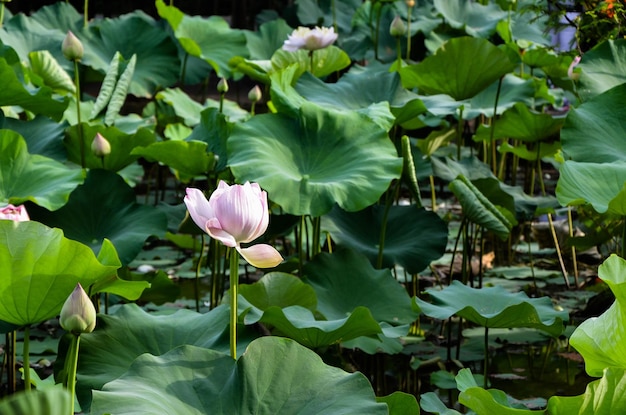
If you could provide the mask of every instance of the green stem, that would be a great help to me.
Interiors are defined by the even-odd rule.
[[[338,33],[338,27],[336,15],[336,2],[335,0],[331,0],[331,8],[332,16],[333,26],[335,33]]]
[[[188,53],[185,53],[185,55],[183,59],[181,71],[180,80],[181,85],[185,85],[184,84],[186,73],[187,64],[189,55]]]
[[[223,113],[223,103],[224,101],[225,95],[224,93],[220,93],[219,109],[219,113]]]
[[[255,114],[255,108],[256,102],[252,102],[251,105],[251,109],[250,113],[253,117]]]
[[[6,352],[7,356],[7,373],[8,391],[10,394],[16,392],[16,375],[15,371],[16,363],[16,331],[12,331],[6,334],[6,338],[7,348]]]
[[[5,12],[5,3],[3,0],[0,5],[0,28],[2,28]]]
[[[457,143],[457,161],[460,161],[461,157],[462,136],[463,120],[463,115],[464,107],[462,106],[460,107],[459,108],[459,116],[457,128],[457,135],[456,139]]]
[[[230,314],[230,347],[231,357],[236,360],[237,356],[236,344],[237,340],[237,328],[238,314],[237,310],[239,266],[239,254],[234,248],[230,248],[230,303],[231,307]]]
[[[397,69],[398,71],[401,69],[402,65],[401,44],[401,38],[399,35],[396,39],[397,57]]]
[[[88,24],[88,0],[85,0],[84,3],[84,27],[87,28]]]
[[[626,258],[626,217],[624,217],[623,231],[622,236],[621,256],[622,258]]]
[[[77,368],[78,354],[80,339],[80,334],[75,334],[71,333],[71,342],[68,350],[67,359],[66,357],[68,363],[67,368],[67,389],[71,396],[70,404],[71,406],[70,415],[74,414],[75,391],[76,383],[76,376]]]
[[[377,264],[376,269],[381,269],[382,268],[385,243],[388,218],[390,209],[393,202],[393,192],[389,192],[387,195],[385,205],[381,226],[381,229],[379,239],[379,248],[377,260]]]
[[[579,286],[578,275],[578,270],[576,252],[576,248],[572,243],[571,249],[572,259],[574,271],[574,276],[577,290]],[[573,226],[572,210],[570,205],[567,212],[568,214],[569,238],[573,238],[574,235]]]
[[[203,233],[201,236],[201,249],[197,264],[196,263],[194,288],[195,302],[196,312],[200,312],[200,296],[199,277],[200,271],[202,264],[203,254],[205,246],[205,241]]]
[[[484,363],[483,374],[484,378],[483,385],[484,389],[487,389],[488,385],[488,369],[489,363],[488,334],[489,332],[488,327],[485,327],[484,336]]]
[[[299,271],[299,275],[302,276],[302,271],[304,263],[305,258],[304,251],[304,245],[305,223],[305,216],[303,215],[301,216],[299,232],[296,244],[296,248],[298,252],[299,265],[298,267]]]
[[[406,58],[407,62],[410,58],[411,46],[411,16],[412,6],[408,6],[407,20],[407,39],[406,54]]]
[[[321,252],[321,245],[320,241],[321,235],[321,217],[317,217],[311,218],[312,222],[312,228],[313,226],[312,232],[313,236],[312,237],[313,241],[312,242],[312,256],[314,256]]]
[[[312,49],[311,51],[309,51],[310,63],[311,71],[310,69],[311,74],[315,75],[314,74],[314,52]]]
[[[31,388],[30,367],[30,343],[29,339],[30,331],[29,326],[24,327],[24,331],[23,360],[23,375],[25,390],[30,392]]]
[[[378,60],[379,58],[378,54],[379,38],[380,26],[382,11],[382,4],[378,3],[377,3],[379,6],[377,10],[376,20],[376,24],[374,36],[374,47],[375,59]]]
[[[490,143],[493,149],[492,154],[493,159],[492,164],[493,173],[497,175],[496,166],[497,165],[496,156],[494,138],[498,104],[501,91],[502,81],[503,83],[503,77],[500,77],[496,93],[496,97],[495,97],[493,113],[490,131]]]
[[[433,175],[429,175],[429,179],[431,191],[431,199],[432,211],[435,212],[437,211],[436,194],[435,184]]]
[[[80,152],[81,166],[83,169],[86,167],[85,158],[85,145],[83,135],[82,123],[81,116],[80,103],[81,99],[79,69],[78,60],[74,60],[74,69],[75,83],[76,93],[75,91],[76,102],[77,120],[78,126],[79,144]]]

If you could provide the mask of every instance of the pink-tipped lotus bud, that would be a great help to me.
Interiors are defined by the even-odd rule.
[[[254,85],[256,86],[250,90],[248,94],[248,99],[253,103],[255,103],[259,101],[262,97],[262,93],[260,88],[258,85]]]
[[[217,85],[217,90],[220,94],[224,94],[229,91],[229,86],[227,81],[225,78],[221,78]]]
[[[94,330],[96,322],[96,311],[92,302],[80,284],[79,282],[65,302],[61,310],[59,323],[63,329],[74,334],[78,335],[82,333],[88,333]]]
[[[84,52],[83,46],[80,40],[69,30],[62,44],[62,53],[68,60],[72,61],[76,61],[82,59]]]
[[[391,36],[396,37],[400,37],[405,35],[407,30],[406,26],[404,22],[400,17],[401,16],[396,16],[393,20],[390,26],[390,32]]]
[[[99,133],[98,132],[92,142],[91,147],[92,152],[98,157],[103,157],[109,155],[111,151],[111,146],[108,140]]]

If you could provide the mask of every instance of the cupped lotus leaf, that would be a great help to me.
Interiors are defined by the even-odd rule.
[[[434,0],[433,5],[450,26],[456,29],[463,29],[469,36],[484,37],[488,37],[496,31],[496,27],[499,21],[507,18],[507,12],[501,9],[499,5],[495,3],[489,3],[488,5],[462,0]]]
[[[390,268],[397,264],[405,268],[409,273],[414,274],[421,272],[433,261],[439,258],[444,254],[447,241],[447,225],[434,213],[415,206],[391,206],[386,221],[386,231],[382,267]],[[384,206],[374,205],[357,212],[349,213],[335,207],[323,220],[324,228],[339,245],[350,247],[367,256],[371,264],[376,264],[378,256],[381,230],[384,222]]]
[[[358,307],[338,319],[324,320],[317,320],[312,310],[296,305],[283,308],[276,306],[271,306],[264,310],[263,315],[259,321],[272,328],[272,332],[295,340],[305,346],[311,348],[324,347],[363,336],[375,336],[383,331],[367,307]]]
[[[162,356],[146,354],[139,357],[122,377],[105,385],[102,391],[95,391],[91,413],[103,413],[107,412],[119,414],[144,413],[164,413],[197,415],[208,414],[269,414],[331,415],[363,414],[382,415],[388,413],[387,404],[377,402],[369,381],[360,373],[348,373],[338,368],[327,366],[316,353],[291,340],[277,337],[263,337],[252,342],[239,360],[235,360],[226,354],[193,346],[184,346],[173,350]],[[303,368],[307,373],[303,378]]]
[[[0,268],[4,274],[0,281],[0,320],[22,326],[39,323],[58,315],[64,302],[78,283],[87,288],[102,280],[106,280],[115,275],[120,264],[105,264],[98,260],[92,251],[83,244],[66,238],[61,229],[53,229],[35,221],[19,222],[0,220]]]
[[[224,114],[219,112],[218,108],[208,108],[200,113],[200,123],[193,129],[192,133],[186,140],[205,141],[208,145],[208,150],[212,152],[217,158],[215,169],[218,171],[222,171],[228,166],[227,141],[231,134],[233,128],[233,124],[229,122]]]
[[[626,398],[623,392],[626,388],[626,372],[624,368],[608,367],[602,373],[602,378],[589,383],[586,388],[585,393],[581,395],[569,397],[553,396],[548,401],[547,412],[551,415],[569,415],[573,414],[580,415],[615,414],[626,413]]]
[[[475,186],[464,175],[460,175],[448,185],[450,189],[458,199],[463,209],[463,214],[473,223],[481,226],[497,235],[500,239],[505,240],[508,236],[512,227],[511,221]]]
[[[615,296],[616,300],[610,308],[598,317],[590,318],[577,327],[570,339],[570,343],[584,358],[586,372],[592,376],[601,376],[605,368],[614,367],[626,369],[626,261],[613,253],[598,269],[598,275],[609,287]]]
[[[151,98],[156,90],[171,86],[179,79],[180,62],[176,45],[161,23],[156,21],[142,11],[136,11],[116,18],[105,18],[99,24],[97,28],[92,28],[86,40],[91,47],[85,49],[85,53],[81,62],[103,73],[107,72],[110,63],[116,52],[120,53],[123,58],[129,60],[136,53],[136,64],[129,92],[138,97]]]
[[[87,410],[90,403],[92,389],[100,390],[103,385],[121,376],[135,359],[144,353],[148,353],[159,356],[181,345],[192,345],[213,350],[217,353],[229,353],[229,308],[224,304],[205,314],[200,314],[190,310],[180,310],[168,315],[159,315],[149,314],[133,303],[122,306],[116,313],[109,315],[99,315],[95,331],[81,336],[81,345],[78,372],[77,394],[80,400],[83,410]],[[240,332],[238,339],[238,350],[242,352],[252,339],[249,332]]]
[[[202,175],[206,175],[213,169],[215,162],[215,157],[211,154],[207,152],[207,143],[200,141],[165,141],[153,143],[146,147],[136,147],[130,154],[140,156],[150,161],[157,161],[166,165],[173,170],[177,179],[186,184],[195,177]]]
[[[41,78],[41,86],[46,86],[50,88],[56,93],[63,95],[75,93],[76,89],[72,79],[50,52],[45,51],[37,51],[29,53],[29,59],[30,67],[34,75]]]
[[[272,306],[283,308],[295,305],[299,305],[312,311],[316,311],[317,299],[314,289],[309,285],[303,282],[297,277],[290,274],[279,272],[271,272],[266,274],[257,282],[253,284],[241,284],[239,287],[239,295],[243,297],[244,301],[239,301],[239,308],[245,310],[247,305],[251,306],[245,315],[244,320],[245,324],[252,324],[258,321],[262,316],[263,311]]]
[[[240,56],[247,57],[246,38],[243,31],[231,28],[225,20],[217,15],[206,18],[199,16],[188,16],[174,6],[168,6],[161,0],[157,0],[156,5],[159,15],[168,22],[174,31],[174,35],[188,54],[203,59],[213,67],[218,76],[226,78],[230,77],[230,68],[227,62],[234,56]]]
[[[407,88],[417,87],[420,93],[429,95],[440,94],[446,94],[459,101],[473,97],[503,76],[510,72],[516,67],[516,63],[511,60],[506,52],[485,39],[466,37],[458,37],[448,41],[432,55],[415,65],[410,65],[399,70],[403,85]]]
[[[20,61],[15,52],[7,46],[0,47],[0,79],[2,79],[3,85],[0,89],[0,106],[19,106],[36,114],[46,115],[57,120],[61,118],[69,103],[68,98],[59,98],[53,97],[53,90],[50,86],[43,85],[38,88],[25,85],[23,80],[24,76]]]
[[[494,127],[481,124],[478,129],[474,138],[475,141],[489,141],[492,135],[491,128],[495,128],[493,135],[493,139],[509,138],[527,142],[538,142],[553,137],[557,137],[565,120],[563,117],[554,117],[550,114],[540,113],[532,111],[523,103],[517,103],[503,114],[501,118],[497,120]]]
[[[339,88],[325,84],[306,72],[301,78],[308,79],[313,85],[305,86],[298,91],[291,85],[295,82],[295,78],[298,66],[292,65],[271,75],[272,85],[271,91],[272,101],[278,112],[283,112],[293,117],[298,117],[300,108],[305,103],[311,102],[333,112],[354,112],[362,114],[375,122],[387,131],[391,129],[394,123],[394,117],[391,112],[386,97],[379,93],[377,98],[371,93],[360,96],[356,95],[364,90],[362,84],[360,89],[351,87],[346,83],[342,83]],[[322,93],[300,95],[301,92],[306,92],[310,86]],[[372,78],[360,74],[359,78],[369,78],[368,85],[376,84],[381,88],[385,87],[374,83]]]
[[[228,156],[231,169],[235,177],[240,181],[258,182],[268,193],[274,201],[290,214],[320,216],[330,211],[335,202],[348,211],[360,210],[376,202],[392,180],[401,176],[402,162],[388,137],[387,132],[365,116],[355,113],[333,113],[314,104],[304,103],[299,111],[300,117],[295,119],[279,114],[265,114],[256,116],[246,123],[236,125],[228,141]]]
[[[414,322],[417,317],[411,306],[411,300],[406,291],[392,276],[389,270],[377,270],[365,260],[364,256],[348,249],[342,249],[332,254],[324,253],[319,254],[304,266],[304,282],[312,286],[317,294],[318,303],[317,308],[327,319],[340,319],[357,307],[362,306],[367,307],[378,322],[385,322],[395,325],[408,324]]]
[[[65,206],[54,212],[35,207],[29,210],[32,219],[63,229],[67,237],[81,242],[90,247],[95,251],[99,251],[104,239],[109,239],[115,247],[123,264],[129,264],[141,250],[146,239],[152,235],[163,235],[166,229],[167,221],[165,214],[154,207],[138,204],[133,189],[127,185],[119,175],[105,170],[97,169],[89,171],[85,183],[74,190]]]
[[[85,167],[93,169],[99,169],[103,168],[113,172],[117,172],[137,160],[139,156],[132,153],[132,150],[137,147],[147,146],[155,142],[156,138],[154,131],[147,128],[139,128],[135,133],[127,134],[115,126],[107,127],[101,124],[97,124],[91,125],[84,122],[79,125],[75,125],[68,128],[64,143],[67,153],[68,159],[79,165],[81,164],[80,141],[81,136],[78,129],[82,129],[82,138],[85,151]],[[102,135],[111,144],[111,150],[110,154],[104,157],[104,160],[94,154],[91,148],[92,143],[97,133]]]
[[[524,79],[512,74],[506,74],[502,79],[501,85],[499,80],[494,82],[469,100],[464,102],[463,119],[473,119],[481,115],[488,117],[494,117],[494,106],[497,96],[497,103],[496,114],[501,114],[513,107],[516,103],[531,101],[535,95],[535,86],[532,79]]]
[[[465,285],[458,281],[453,281],[452,284],[442,290],[428,289],[427,291],[434,303],[429,303],[418,298],[415,299],[423,314],[433,318],[444,320],[454,315],[464,318],[484,327],[493,328],[508,328],[523,327],[539,329],[553,336],[557,336],[561,334],[564,328],[564,323],[568,318],[568,313],[564,311],[556,311],[549,297],[529,298],[524,292],[512,293],[499,286],[476,289]]]
[[[587,101],[578,107],[570,110],[562,129],[561,134],[562,145],[565,158],[580,162],[603,163],[617,161],[626,161],[626,122],[626,109],[623,104],[623,98],[626,93],[626,83],[615,87]]]
[[[626,64],[626,39],[613,39],[602,42],[584,54],[578,66],[580,70],[579,85],[577,91],[580,97],[584,100],[590,99],[618,85],[626,83],[626,76],[623,69]],[[606,108],[610,110],[613,108]]]
[[[581,163],[573,161],[567,161],[560,167],[560,175],[556,189],[556,195],[559,202],[563,205],[577,205],[586,203],[591,204],[598,213],[610,213],[622,216],[626,215],[626,161],[618,161],[610,163]]]
[[[260,25],[257,31],[243,31],[246,37],[250,60],[270,60],[275,51],[279,49],[283,46],[284,42],[294,30],[282,19],[278,18],[264,23]]]
[[[23,391],[0,400],[0,413],[4,414],[19,415],[46,414],[63,414],[71,412],[71,396],[65,388],[58,387],[41,390]]]
[[[58,209],[66,203],[71,192],[83,181],[84,173],[78,169],[71,169],[56,161],[43,156],[29,154],[25,140],[16,132],[8,130],[0,130],[0,188],[0,201],[17,205],[27,201],[31,201],[50,210]]]
[[[351,61],[347,53],[336,46],[332,45],[325,48],[314,51],[311,56],[307,50],[299,50],[295,52],[291,52],[280,49],[275,52],[271,59],[271,62],[273,71],[278,71],[294,64],[296,64],[298,76],[307,71],[311,72],[315,77],[324,77],[344,69],[350,65]]]

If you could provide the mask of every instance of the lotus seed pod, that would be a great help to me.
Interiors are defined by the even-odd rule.
[[[62,52],[66,59],[72,61],[76,61],[82,59],[84,52],[83,46],[80,40],[69,30],[66,36],[62,43]]]

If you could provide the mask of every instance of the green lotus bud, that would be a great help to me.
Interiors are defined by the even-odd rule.
[[[225,78],[221,78],[217,85],[217,91],[222,94],[224,94],[229,91],[229,86]]]
[[[256,86],[250,90],[248,94],[248,99],[253,103],[255,103],[259,101],[262,97],[262,93],[260,88],[258,85],[254,85]]]
[[[400,37],[405,35],[407,30],[406,26],[404,22],[400,17],[401,16],[396,16],[393,20],[390,26],[390,32],[391,36],[396,37]]]
[[[59,321],[62,328],[71,333],[78,335],[82,333],[88,333],[94,330],[96,322],[96,311],[92,302],[80,284],[79,282],[76,287],[65,302],[62,308]]]
[[[109,155],[111,151],[111,146],[108,140],[99,133],[98,132],[92,142],[91,147],[92,152],[98,157],[103,157]]]
[[[75,61],[79,60],[83,57],[84,51],[83,46],[80,40],[69,30],[62,44],[62,53],[67,59],[71,61]]]

